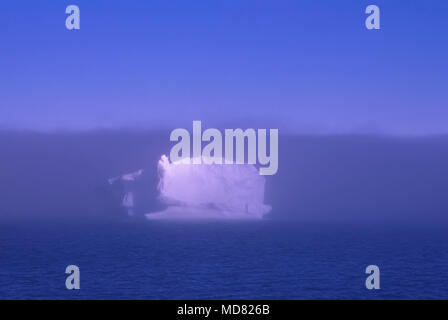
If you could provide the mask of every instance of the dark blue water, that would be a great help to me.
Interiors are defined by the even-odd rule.
[[[174,223],[141,221],[118,223],[36,225],[32,226],[2,225],[0,229],[0,299],[265,299],[448,299],[448,236],[445,228],[326,225],[269,221],[237,223]],[[65,267],[71,264],[79,265],[81,273],[81,289],[68,291],[65,287]],[[369,291],[365,287],[365,267],[371,264],[379,265],[381,272],[381,289]]]

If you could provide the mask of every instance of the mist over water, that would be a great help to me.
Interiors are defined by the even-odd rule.
[[[279,169],[276,175],[265,177],[265,191],[263,204],[272,206],[272,211],[265,216],[271,219],[313,221],[380,222],[437,224],[441,222],[447,222],[448,202],[446,195],[446,178],[448,174],[448,137],[420,137],[328,136],[279,136]],[[142,216],[165,209],[160,205],[159,176],[157,166],[160,156],[170,150],[169,132],[144,132],[118,130],[77,133],[62,133],[46,134],[27,132],[0,132],[0,139],[2,179],[0,185],[0,220],[14,220],[20,222],[36,220],[126,220],[127,215],[122,205],[122,196],[112,193],[107,179],[142,169],[145,173],[145,178],[137,182],[145,193],[144,200],[136,210]],[[178,192],[170,188],[166,189],[168,195]],[[201,185],[197,179],[195,189]]]

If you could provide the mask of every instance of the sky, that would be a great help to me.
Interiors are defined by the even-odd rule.
[[[191,127],[193,120],[200,120],[208,126],[279,128],[284,131],[296,133],[369,133],[407,135],[448,134],[448,2],[444,0],[417,1],[381,0],[362,1],[298,0],[293,1],[205,0],[185,1],[101,0],[41,1],[6,0],[2,2],[0,10],[0,128],[43,130],[78,130],[131,127],[150,129]],[[71,4],[79,5],[81,13],[81,29],[68,31],[65,26],[65,7]],[[364,24],[367,15],[364,11],[368,4],[378,5],[381,11],[381,30],[367,30]]]

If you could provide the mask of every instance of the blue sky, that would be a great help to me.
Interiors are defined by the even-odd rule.
[[[0,126],[4,128],[24,128],[42,130],[80,130],[103,127],[136,127],[148,129],[190,127],[193,120],[201,120],[208,126],[245,127],[258,126],[300,133],[342,133],[435,134],[448,133],[448,2],[443,0],[425,1],[329,1],[251,1],[245,0],[145,1],[141,0],[117,1],[25,1],[4,1],[0,13]],[[368,4],[377,4],[381,10],[381,30],[367,30],[364,25],[365,9]],[[65,28],[65,7],[70,4],[78,5],[81,12],[81,30],[70,31]]]

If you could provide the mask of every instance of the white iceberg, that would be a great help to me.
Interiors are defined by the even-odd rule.
[[[257,168],[253,165],[245,164],[193,164],[192,159],[188,158],[177,162],[170,162],[166,156],[162,156],[158,163],[160,200],[168,206],[164,211],[146,214],[147,219],[260,219],[272,209],[264,203],[265,176],[259,175]]]

